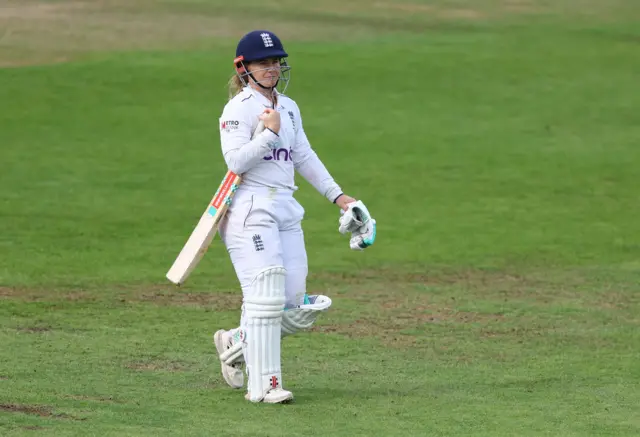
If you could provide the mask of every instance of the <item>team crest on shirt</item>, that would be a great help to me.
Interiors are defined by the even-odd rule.
[[[228,133],[229,132],[233,130],[237,130],[239,127],[239,121],[235,120],[229,120],[225,121],[221,121],[221,129],[222,130]]]
[[[293,111],[288,111],[288,114],[291,120],[292,124],[295,130],[296,127],[295,120],[295,119]]]
[[[260,235],[259,234],[255,234],[252,238],[254,245],[256,251],[263,251],[264,249],[264,244]]]

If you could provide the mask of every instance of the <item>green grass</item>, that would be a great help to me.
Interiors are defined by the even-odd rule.
[[[632,0],[612,2],[610,8],[587,1],[531,2],[545,13],[499,16],[504,5],[488,0],[475,5],[482,15],[467,21],[430,13],[424,6],[471,8],[472,2],[422,2],[423,10],[367,8],[363,0],[342,11],[338,2],[326,1],[327,10],[316,14],[308,2],[280,2],[283,33],[306,23],[314,30],[310,38],[292,37],[285,42],[293,67],[290,94],[300,105],[307,135],[328,168],[347,192],[364,200],[379,223],[378,241],[364,253],[349,251],[347,240],[337,232],[337,210],[301,179],[298,197],[307,212],[304,224],[310,259],[309,290],[330,295],[335,304],[314,330],[283,341],[284,380],[297,399],[289,406],[252,405],[224,385],[210,339],[216,328],[236,326],[241,296],[226,252],[217,238],[199,267],[181,290],[170,286],[164,276],[224,174],[217,126],[236,37],[194,43],[194,49],[94,53],[70,63],[0,69],[0,435],[197,436],[201,435],[462,436],[636,436],[640,434],[640,230],[638,194],[640,103],[637,11]],[[209,15],[218,11],[208,3],[164,1],[164,9]],[[318,31],[325,25],[332,30],[325,40]]]

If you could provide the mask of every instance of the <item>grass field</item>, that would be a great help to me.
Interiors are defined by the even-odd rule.
[[[636,0],[299,1],[137,0],[128,1],[0,0],[0,185],[0,435],[111,436],[640,436],[640,35],[640,8]],[[337,232],[337,210],[300,178],[298,198],[307,211],[304,225],[310,261],[309,292],[331,295],[335,304],[312,331],[283,340],[284,385],[295,393],[296,403],[285,406],[253,405],[223,383],[210,334],[237,325],[241,295],[228,257],[218,238],[184,288],[173,288],[164,276],[224,174],[217,127],[237,38],[254,28],[268,28],[282,36],[293,67],[289,93],[299,104],[313,146],[344,190],[364,200],[378,222],[378,241],[364,253],[349,251],[347,239]]]

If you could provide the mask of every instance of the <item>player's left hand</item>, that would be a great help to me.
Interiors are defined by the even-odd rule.
[[[351,250],[362,250],[374,244],[376,236],[376,221],[371,216],[368,210],[362,201],[354,201],[347,204],[347,210],[341,212],[339,231],[341,234],[351,233],[350,246]]]
[[[348,204],[355,202],[356,202],[356,199],[352,197],[345,194],[341,194],[335,202],[343,211],[347,211],[348,207]]]

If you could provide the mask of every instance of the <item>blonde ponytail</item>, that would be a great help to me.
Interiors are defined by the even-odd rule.
[[[231,99],[241,91],[244,87],[245,86],[240,78],[237,74],[235,74],[229,79],[228,83],[229,99]]]

